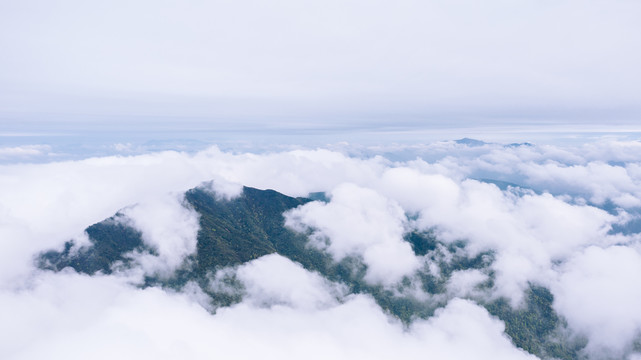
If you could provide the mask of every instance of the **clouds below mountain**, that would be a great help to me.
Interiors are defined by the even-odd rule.
[[[7,359],[25,359],[43,357],[58,359],[77,359],[89,356],[100,359],[143,357],[203,359],[214,355],[228,358],[247,359],[264,358],[268,359],[299,358],[325,359],[329,357],[340,359],[362,358],[383,359],[399,355],[409,359],[424,358],[426,351],[438,357],[457,359],[473,357],[481,359],[530,359],[534,357],[514,348],[502,333],[503,323],[491,318],[484,309],[468,301],[455,300],[429,320],[416,323],[408,330],[384,314],[369,297],[354,294],[339,303],[332,299],[335,294],[330,284],[283,258],[270,256],[247,264],[241,272],[251,299],[234,307],[222,309],[212,316],[186,295],[169,293],[155,288],[137,289],[125,283],[122,278],[100,276],[90,277],[71,273],[57,274],[41,274],[27,291],[1,294],[3,318],[1,352]],[[267,275],[276,275],[282,281],[275,281]]]
[[[631,346],[631,342],[638,337],[641,331],[641,312],[638,308],[637,301],[641,296],[641,287],[636,279],[641,275],[641,254],[633,248],[618,246],[603,248],[593,246],[575,254],[569,262],[565,264],[555,287],[557,298],[557,308],[566,315],[571,325],[590,336],[592,351],[603,351],[603,348],[616,350],[618,357]]]
[[[275,357],[354,358],[424,357],[427,352],[443,358],[532,358],[513,346],[503,332],[503,324],[473,300],[506,297],[519,307],[526,288],[534,282],[552,289],[555,310],[568,321],[570,333],[588,338],[588,353],[634,357],[641,321],[635,306],[641,293],[633,280],[640,276],[639,234],[614,232],[613,227],[636,216],[636,202],[620,199],[641,195],[639,164],[622,149],[637,149],[637,144],[599,143],[577,148],[480,146],[476,147],[440,143],[427,146],[451,149],[450,154],[434,160],[422,159],[394,162],[379,156],[361,158],[326,150],[301,150],[269,154],[225,153],[214,147],[195,154],[167,152],[128,157],[108,157],[55,163],[3,165],[0,174],[0,243],[0,319],[0,355],[10,359],[48,357],[81,358],[90,353],[105,358],[135,354],[165,358],[204,358],[213,355],[238,358]],[[240,184],[262,188],[272,188],[289,195],[303,196],[316,191],[327,192],[328,202],[312,201],[287,213],[289,227],[312,234],[310,244],[335,258],[358,257],[366,266],[366,281],[392,288],[405,278],[412,283],[414,273],[439,266],[432,258],[416,255],[403,237],[408,230],[431,232],[446,244],[466,243],[459,251],[471,256],[488,251],[494,258],[488,269],[455,271],[446,283],[446,304],[429,319],[416,321],[407,327],[385,314],[369,295],[351,294],[340,284],[332,282],[275,253],[224,271],[242,283],[243,301],[212,314],[200,305],[206,295],[188,287],[178,293],[152,287],[141,289],[139,273],[87,276],[68,271],[53,273],[34,269],[33,256],[40,251],[58,247],[73,237],[81,241],[83,228],[120,211],[156,252],[138,257],[140,269],[148,273],[163,273],[175,268],[195,250],[198,217],[177,194],[209,180],[208,187],[223,199],[238,196]],[[550,193],[491,184],[472,179],[482,174],[527,185],[551,184]],[[608,202],[621,206],[604,210],[586,204]],[[489,279],[490,269],[495,279],[489,288],[478,288]]]

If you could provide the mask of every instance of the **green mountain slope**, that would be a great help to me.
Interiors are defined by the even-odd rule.
[[[408,325],[415,319],[430,317],[437,308],[447,304],[446,284],[453,271],[472,269],[484,270],[490,277],[490,281],[482,286],[492,288],[493,274],[489,269],[494,256],[490,251],[468,259],[464,254],[465,241],[447,245],[441,242],[430,232],[409,232],[404,236],[418,256],[426,256],[440,268],[440,274],[432,274],[428,271],[419,271],[417,279],[404,279],[395,290],[368,283],[363,279],[368,267],[358,258],[346,258],[339,262],[334,261],[329,254],[308,245],[308,234],[297,233],[285,227],[284,212],[312,201],[307,198],[293,198],[272,190],[262,190],[244,187],[241,195],[231,200],[223,199],[201,186],[185,192],[185,203],[200,214],[200,229],[197,236],[197,249],[170,278],[146,277],[145,286],[162,286],[179,290],[188,282],[195,282],[211,297],[214,307],[225,306],[242,301],[242,285],[229,278],[230,286],[239,288],[238,292],[217,293],[208,286],[212,274],[221,268],[239,265],[268,254],[277,253],[299,263],[306,269],[318,272],[328,279],[345,284],[351,293],[362,293],[371,295],[383,309]],[[578,359],[580,350],[585,344],[580,341],[572,343],[560,335],[564,322],[552,309],[553,295],[545,288],[533,284],[527,292],[524,308],[512,309],[506,299],[485,300],[481,298],[473,299],[506,323],[506,332],[517,346],[536,355],[547,358]],[[91,243],[87,246],[79,246],[70,241],[61,250],[42,253],[36,261],[41,268],[57,271],[69,266],[79,272],[93,274],[97,272],[110,273],[115,265],[128,267],[132,261],[128,255],[133,251],[154,253],[154,249],[144,243],[140,232],[130,226],[121,213],[85,229]],[[434,297],[428,301],[415,298],[408,290],[418,280],[420,287]],[[325,197],[315,194],[316,199],[326,201]]]

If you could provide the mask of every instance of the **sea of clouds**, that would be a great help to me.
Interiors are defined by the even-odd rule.
[[[513,306],[518,307],[530,282],[549,288],[554,296],[554,309],[567,321],[569,332],[587,338],[586,357],[640,359],[633,347],[641,332],[641,239],[634,226],[641,215],[641,142],[603,141],[570,147],[525,144],[511,145],[446,141],[412,146],[360,147],[343,144],[321,149],[295,150],[261,154],[225,152],[215,146],[196,153],[168,151],[129,156],[111,156],[47,163],[8,163],[0,167],[0,357],[4,359],[63,358],[239,358],[387,359],[391,358],[504,359],[536,358],[513,345],[504,333],[504,325],[473,300],[475,296],[508,298]],[[447,285],[449,300],[431,318],[406,325],[385,313],[368,294],[349,294],[342,284],[334,283],[277,254],[267,255],[230,270],[244,286],[245,295],[241,303],[212,312],[205,294],[195,285],[176,292],[153,287],[139,288],[141,273],[168,274],[197,249],[198,214],[183,203],[182,192],[211,180],[210,186],[224,199],[239,196],[242,185],[275,190],[291,196],[305,196],[313,192],[326,192],[329,202],[314,201],[283,214],[291,229],[310,233],[310,244],[330,254],[336,261],[356,255],[367,265],[366,282],[391,287],[430,265],[429,258],[416,255],[402,236],[410,230],[431,231],[446,244],[466,239],[468,256],[492,250],[495,285],[490,293],[476,294],[477,285],[487,280],[487,274],[477,270],[455,271]],[[58,273],[36,269],[33,257],[45,250],[59,248],[70,239],[87,243],[83,229],[120,211],[130,224],[142,232],[144,242],[158,249],[154,255],[138,254],[136,268],[91,276],[68,269]],[[47,147],[31,146],[0,151],[7,156],[32,151],[47,151]]]

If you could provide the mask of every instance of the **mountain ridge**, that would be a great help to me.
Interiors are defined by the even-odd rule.
[[[212,275],[222,269],[236,267],[265,255],[276,253],[302,265],[306,270],[317,272],[330,281],[345,284],[351,293],[371,295],[381,308],[407,325],[420,318],[425,319],[433,315],[435,310],[448,302],[447,281],[454,271],[475,269],[489,273],[489,281],[481,286],[483,291],[493,287],[493,275],[489,267],[493,260],[492,252],[485,252],[468,259],[460,250],[466,246],[464,241],[447,244],[439,241],[432,232],[408,231],[402,239],[410,244],[416,256],[423,256],[438,264],[440,275],[422,271],[417,274],[419,287],[432,297],[427,302],[406,293],[416,280],[406,278],[393,288],[367,282],[364,277],[367,267],[359,257],[347,257],[337,262],[328,253],[309,245],[308,234],[297,232],[285,226],[284,212],[316,200],[303,197],[294,198],[275,191],[243,187],[240,195],[230,199],[222,198],[205,185],[185,191],[183,204],[199,214],[199,226],[195,253],[187,256],[182,265],[168,277],[146,275],[143,286],[159,286],[179,291],[190,282],[195,283],[209,296],[213,310],[242,301],[242,285],[232,278],[228,280],[234,292],[218,292],[210,286]],[[131,225],[119,211],[113,216],[86,229],[90,244],[79,247],[70,239],[60,251],[54,250],[43,252],[37,260],[39,268],[55,271],[70,267],[79,272],[91,275],[101,272],[107,274],[111,273],[115,265],[127,267],[134,266],[130,256],[133,252],[155,254],[155,248],[144,243],[142,233]],[[553,297],[549,289],[532,283],[526,293],[525,304],[514,310],[506,299],[472,299],[506,323],[506,331],[516,346],[538,356],[566,359],[578,359],[582,343],[565,339],[550,341],[564,324],[552,307]],[[314,194],[318,201],[328,201],[327,197]]]

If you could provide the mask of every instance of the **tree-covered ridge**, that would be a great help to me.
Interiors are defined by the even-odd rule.
[[[62,251],[48,251],[40,255],[38,261],[41,268],[59,271],[66,267],[71,267],[81,273],[93,274],[99,271],[108,274],[112,272],[113,265],[117,262],[125,264],[131,260],[125,255],[133,250],[154,251],[143,243],[141,232],[130,226],[120,213],[108,219],[90,226],[85,230],[90,241],[90,245],[79,246],[72,240],[66,242]]]
[[[452,295],[448,293],[448,282],[454,272],[475,269],[487,275],[488,281],[478,285],[480,294],[491,292],[494,276],[490,269],[493,259],[493,252],[484,252],[471,257],[466,254],[464,241],[449,243],[442,242],[431,232],[412,231],[405,234],[404,240],[410,243],[415,254],[426,258],[437,270],[424,268],[411,278],[407,277],[394,288],[368,283],[365,279],[367,267],[359,257],[347,257],[337,263],[328,253],[309,245],[308,234],[298,233],[286,227],[283,213],[314,200],[307,198],[293,198],[272,190],[261,190],[245,187],[240,195],[232,199],[221,198],[205,187],[198,187],[185,192],[185,205],[193,208],[199,215],[199,228],[195,254],[189,256],[171,278],[147,275],[144,286],[161,286],[179,290],[188,283],[198,284],[203,292],[210,296],[213,309],[242,301],[243,285],[232,276],[222,278],[228,285],[226,292],[211,286],[212,279],[217,273],[268,254],[277,253],[301,264],[305,269],[319,273],[329,280],[344,284],[350,293],[369,294],[387,312],[409,326],[413,320],[429,318],[437,308],[445,306]],[[470,295],[471,299],[483,306],[492,314],[506,323],[505,331],[517,347],[544,358],[577,359],[585,343],[578,341],[571,342],[559,334],[564,322],[552,309],[553,296],[546,288],[532,284],[526,293],[525,304],[514,310],[507,299]],[[131,252],[147,252],[153,254],[155,250],[144,243],[140,231],[133,228],[120,213],[111,218],[86,228],[91,245],[78,247],[73,241],[67,242],[61,251],[49,251],[40,255],[38,262],[41,268],[57,271],[69,266],[79,272],[93,274],[97,272],[110,273],[114,267],[131,265]],[[429,295],[428,299],[415,297],[409,290],[418,287]],[[315,198],[322,202],[328,200],[316,193]]]
[[[308,258],[305,253],[306,238],[285,228],[282,214],[288,210],[309,202],[309,199],[289,197],[272,190],[261,190],[245,187],[241,196],[231,200],[219,200],[210,192],[199,187],[188,191],[185,196],[186,200],[200,215],[200,229],[198,235],[195,272],[201,275],[215,268],[240,264],[257,258],[264,255],[276,252],[300,262]]]

